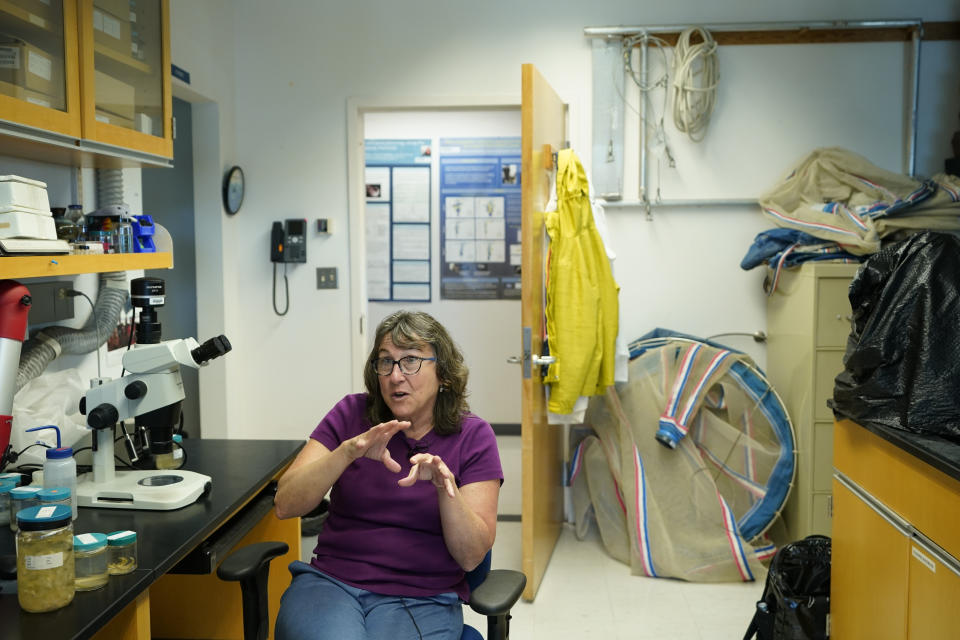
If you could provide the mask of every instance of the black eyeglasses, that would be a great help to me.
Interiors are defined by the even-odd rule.
[[[400,372],[406,375],[412,375],[416,374],[420,371],[423,361],[435,361],[437,357],[421,357],[420,356],[405,356],[397,360],[387,357],[378,358],[371,361],[371,365],[379,376],[388,376],[392,374],[395,365],[399,365]]]

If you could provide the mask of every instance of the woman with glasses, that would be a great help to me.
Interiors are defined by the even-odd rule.
[[[331,489],[329,512],[310,563],[291,563],[292,582],[282,598],[275,631],[276,639],[431,638],[459,639],[463,624],[460,602],[470,599],[464,573],[478,566],[494,543],[499,488],[504,478],[491,425],[469,411],[466,399],[467,370],[461,353],[442,324],[426,313],[401,311],[387,317],[379,324],[364,375],[366,393],[348,395],[335,405],[314,430],[304,448],[280,480],[274,507],[278,518],[300,517],[314,509]]]

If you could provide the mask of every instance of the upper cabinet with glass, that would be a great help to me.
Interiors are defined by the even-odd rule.
[[[47,136],[54,144],[65,145],[64,135],[77,141],[66,145],[91,154],[131,156],[152,163],[151,157],[172,158],[172,109],[169,42],[169,0],[0,0],[0,133],[43,141],[43,131],[61,135]]]
[[[76,3],[71,0],[0,0],[0,119],[73,137],[81,137],[79,68],[77,52]]]
[[[82,76],[93,91],[83,92],[82,114],[84,137],[95,141],[166,157],[172,156],[171,91],[167,0],[95,0],[80,3],[80,40]]]

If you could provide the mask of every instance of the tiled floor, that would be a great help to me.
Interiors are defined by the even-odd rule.
[[[742,637],[763,587],[763,583],[697,584],[672,580],[644,578],[630,575],[629,568],[608,556],[597,535],[579,542],[570,527],[565,526],[534,603],[520,602],[513,610],[510,636],[516,640],[620,639],[628,640],[738,640]],[[520,568],[521,558],[520,523],[500,522],[493,554],[493,568]],[[464,607],[465,620],[486,634],[486,619]],[[309,557],[314,541],[304,539],[304,556]]]

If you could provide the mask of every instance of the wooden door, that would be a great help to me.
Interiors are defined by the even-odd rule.
[[[522,268],[521,288],[522,292],[521,332],[524,344],[522,394],[522,569],[527,578],[523,599],[531,602],[535,597],[559,535],[563,516],[562,477],[560,428],[548,426],[546,418],[546,402],[539,366],[532,365],[533,356],[540,355],[545,331],[544,304],[545,235],[543,213],[550,196],[550,175],[554,164],[552,154],[565,145],[566,106],[532,64],[524,64],[522,68]]]

